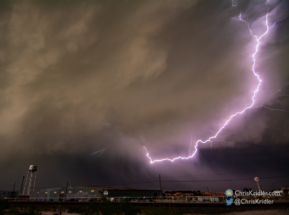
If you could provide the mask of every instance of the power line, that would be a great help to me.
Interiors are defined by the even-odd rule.
[[[238,174],[242,175],[240,174],[251,173],[253,174],[260,173],[258,174],[263,173],[277,172],[275,171],[269,171],[271,172],[265,171],[267,172],[262,171],[258,171],[250,172],[252,171],[248,171],[246,172],[235,172],[223,174],[218,174],[202,175],[195,175],[179,176],[173,176],[176,177],[188,177],[203,176],[212,176],[225,175],[229,175]],[[164,177],[161,178],[169,178],[169,175],[168,177],[164,176]]]
[[[201,180],[191,181],[193,180],[185,181],[181,180],[175,181],[168,181],[162,180],[162,182],[169,183],[175,183],[192,182],[197,182],[195,183],[202,182],[214,182],[231,181],[239,181],[254,180],[251,178],[245,178],[243,179],[230,179],[214,180]],[[160,182],[156,180],[154,181],[150,181],[138,182],[127,184],[108,185],[106,186],[123,186],[136,184],[153,183]],[[281,176],[267,177],[263,177],[260,179],[265,179],[278,178],[289,177],[289,175],[285,175]]]
[[[194,183],[198,183],[205,182],[207,183],[216,182],[241,181],[245,181],[254,180],[251,178],[244,178],[242,179],[230,179],[212,180],[172,180],[170,181],[166,180],[162,180],[163,183],[187,183],[185,182]],[[125,186],[139,184],[155,183],[159,183],[159,180],[154,180],[152,181],[148,181],[136,182],[125,184],[104,185],[102,185],[103,187],[116,186]],[[289,175],[284,175],[280,176],[264,177],[261,178],[262,180],[265,179],[282,178],[289,177]],[[50,187],[35,187],[38,188],[52,188]],[[6,188],[8,187],[12,187],[11,184],[10,186],[6,186]],[[58,186],[52,186],[55,187],[60,187]],[[59,186],[63,186],[65,185],[61,185]],[[3,187],[0,188],[4,188],[4,185]]]
[[[165,182],[214,182],[229,181],[241,181],[250,180],[254,181],[253,180],[252,178],[248,178],[244,179],[232,179],[216,180],[208,180],[192,181],[162,181]],[[262,181],[264,179],[279,178],[285,177],[289,177],[289,175],[283,175],[283,176],[267,177],[262,177]]]

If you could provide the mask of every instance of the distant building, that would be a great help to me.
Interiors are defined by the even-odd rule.
[[[13,199],[18,197],[19,191],[14,191],[14,192],[11,190],[0,190],[0,199]]]
[[[130,188],[108,187],[84,186],[60,186],[62,187],[46,188],[48,189],[39,190],[30,194],[30,200],[41,201],[64,201],[62,200],[71,201],[88,201],[92,199],[99,199],[104,196],[111,198],[115,197],[140,198],[150,198],[159,196],[160,194],[159,190],[152,190],[142,189]]]
[[[279,196],[283,195],[283,190],[275,190],[272,192],[276,195],[280,195]]]

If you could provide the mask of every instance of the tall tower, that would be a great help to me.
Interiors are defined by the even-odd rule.
[[[25,182],[23,193],[23,195],[30,195],[33,191],[34,193],[36,178],[37,166],[35,165],[30,165],[29,168]]]
[[[256,181],[257,185],[259,191],[262,191],[262,189],[259,183],[260,179],[257,177],[255,177],[254,180]]]

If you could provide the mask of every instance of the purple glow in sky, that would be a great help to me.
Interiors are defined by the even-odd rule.
[[[193,158],[197,152],[199,142],[204,144],[209,142],[218,137],[218,136],[222,131],[229,123],[232,119],[238,115],[242,114],[247,110],[251,108],[255,105],[255,99],[257,92],[258,92],[261,85],[262,81],[257,73],[255,69],[256,61],[256,53],[257,55],[259,49],[260,41],[269,31],[274,25],[275,24],[274,22],[273,26],[269,27],[268,22],[268,12],[264,18],[265,18],[266,27],[266,31],[260,36],[259,37],[253,34],[252,30],[248,22],[242,19],[242,15],[240,12],[239,19],[236,19],[236,20],[244,22],[248,25],[248,28],[251,35],[255,38],[256,42],[255,51],[252,55],[253,63],[252,68],[252,72],[255,77],[258,81],[258,85],[257,85],[252,97],[252,103],[241,111],[237,112],[229,117],[229,118],[221,128],[217,131],[215,135],[210,137],[206,140],[200,140],[202,139],[197,140],[194,147],[195,149],[193,153],[186,157],[179,156],[174,158],[169,158],[155,159],[155,160],[151,158],[149,152],[145,146],[143,146],[146,152],[146,155],[150,162],[152,164],[156,162],[169,161],[173,162],[180,159],[185,160]],[[232,0],[232,6],[237,6],[235,5],[234,5]],[[271,109],[269,110],[273,110],[275,109]]]
[[[20,190],[22,176],[27,173],[27,166],[33,163],[39,165],[38,187],[56,186],[67,182],[77,185],[105,185],[128,184],[133,181],[149,181],[159,176],[179,181],[184,176],[225,174],[224,179],[233,177],[230,173],[238,171],[238,177],[243,178],[242,172],[249,172],[246,177],[252,178],[251,174],[261,170],[266,173],[258,176],[268,178],[271,170],[277,176],[285,173],[289,147],[289,84],[288,62],[289,40],[289,25],[288,0],[261,1],[257,0],[179,1],[44,1],[0,1],[0,187],[12,186],[14,181]],[[164,185],[166,189],[202,190],[206,185],[172,183]],[[154,184],[144,184],[143,188],[153,188]],[[220,191],[219,183],[213,190]],[[276,183],[284,184],[285,179],[280,180]]]

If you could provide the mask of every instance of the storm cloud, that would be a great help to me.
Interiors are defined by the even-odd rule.
[[[201,155],[188,162],[179,161],[176,168],[180,172],[188,173],[193,166],[198,169],[202,163],[207,163],[204,171],[212,169],[214,165],[203,157],[212,147],[216,150],[234,150],[226,147],[233,147],[242,153],[254,145],[287,147],[289,141],[288,88],[288,9],[288,1],[234,1],[238,6],[232,7],[232,1],[126,1],[120,2],[88,1],[1,1],[0,22],[0,107],[1,173],[10,162],[16,168],[20,169],[19,161],[26,168],[32,162],[45,164],[44,160],[54,160],[49,168],[63,162],[70,168],[65,172],[72,177],[73,172],[84,170],[95,163],[102,175],[98,182],[113,181],[113,174],[120,174],[124,182],[127,175],[142,174],[149,177],[159,173],[161,168],[166,172],[173,163],[158,164],[160,169],[150,166],[142,146],[146,146],[153,158],[187,156],[191,141],[195,143],[199,139],[204,140],[215,134],[230,116],[248,106],[252,103],[251,97],[259,82],[252,72],[252,54],[255,50],[256,41],[250,33],[246,23],[236,20],[241,12],[243,18],[250,23],[253,33],[259,36],[266,31],[265,16],[269,12],[270,33],[262,39],[256,62],[256,70],[263,81],[256,98],[255,107],[238,116],[225,128],[216,141],[200,145]],[[63,181],[65,177],[55,166],[55,171]],[[101,156],[89,156],[97,151],[101,151]]]

